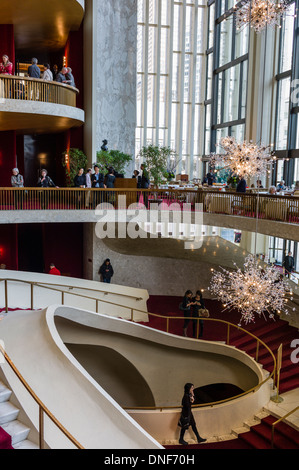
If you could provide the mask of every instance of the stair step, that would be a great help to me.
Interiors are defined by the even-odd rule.
[[[19,413],[19,409],[17,408],[9,402],[2,402],[4,403],[0,403],[0,426],[2,427],[3,424],[7,423],[16,419]]]
[[[19,421],[18,420],[14,420],[2,425],[1,427],[11,436],[12,440],[12,446],[24,440],[28,437],[30,430],[28,427]]]
[[[0,380],[0,403],[7,401],[8,401],[12,393],[10,389],[8,389]]]
[[[22,441],[13,446],[15,450],[26,450],[35,449],[39,449],[39,446],[33,443],[33,442],[29,440],[25,440],[23,441]]]
[[[240,439],[251,445],[253,448],[258,449],[271,449],[271,444],[264,439],[258,435],[253,433],[254,432],[248,431],[250,432],[246,432],[239,435],[239,439]]]

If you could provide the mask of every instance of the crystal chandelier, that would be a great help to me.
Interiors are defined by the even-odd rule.
[[[210,164],[216,168],[220,167],[224,169],[229,169],[233,174],[238,176],[241,178],[259,176],[270,172],[272,166],[275,159],[272,154],[269,147],[245,141],[238,143],[234,137],[225,137],[221,139],[219,146],[224,150],[224,153],[211,154],[210,159]]]
[[[243,272],[239,267],[235,272],[230,272],[221,267],[222,272],[213,272],[210,290],[224,305],[224,311],[228,309],[237,309],[241,314],[240,324],[243,320],[246,324],[255,320],[255,315],[266,317],[267,314],[270,319],[274,319],[274,313],[289,313],[287,294],[293,300],[291,290],[281,275],[274,266],[260,266],[254,255],[249,255],[245,260]]]
[[[289,8],[289,3],[285,0],[246,0],[241,2],[241,6],[236,10],[236,25],[237,29],[241,29],[243,26],[250,25],[258,33],[263,31],[268,26],[272,27],[279,26],[280,28],[280,19]]]

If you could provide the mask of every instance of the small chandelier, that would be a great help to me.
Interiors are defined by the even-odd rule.
[[[289,313],[287,294],[292,296],[292,290],[274,266],[260,266],[254,255],[249,255],[245,260],[243,273],[239,267],[235,272],[231,272],[221,267],[221,272],[213,272],[211,283],[210,291],[223,303],[224,311],[228,309],[237,309],[241,314],[240,324],[243,320],[246,324],[255,320],[255,315],[262,316],[266,319],[267,315],[270,319],[274,319],[274,314]],[[291,296],[289,300],[294,300]]]
[[[214,168],[220,167],[224,169],[229,169],[233,174],[238,176],[241,178],[259,176],[270,172],[275,158],[270,151],[270,147],[256,144],[252,142],[243,141],[241,144],[237,142],[234,137],[225,137],[221,139],[219,146],[224,150],[224,153],[211,154],[210,159],[210,165],[216,167]]]
[[[236,25],[237,29],[241,29],[243,26],[250,25],[258,33],[262,32],[267,26],[273,27],[277,26],[280,27],[280,21],[285,12],[289,9],[289,3],[285,0],[246,0],[241,2],[241,6],[236,10]]]

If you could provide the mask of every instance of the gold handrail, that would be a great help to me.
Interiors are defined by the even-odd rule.
[[[297,406],[297,407],[286,414],[273,423],[272,422],[271,440],[271,444],[272,450],[274,447],[274,438],[275,426],[285,419],[298,410],[299,410],[299,406]]]
[[[162,202],[169,204],[170,210],[172,203],[189,204],[190,208],[186,206],[184,210],[193,210],[197,204],[202,204],[203,213],[227,214],[233,216],[240,215],[249,218],[256,218],[257,194],[247,194],[243,195],[239,193],[208,190],[198,190],[190,188],[181,190],[165,189],[109,188],[41,188],[36,187],[14,188],[9,188],[0,188],[0,210],[49,210],[94,210],[101,202],[112,204],[115,209],[128,207],[133,203],[139,202],[140,194],[144,196],[144,203],[150,207],[150,203]],[[266,194],[259,196],[259,217],[268,220],[299,224],[299,197],[287,196],[273,196]],[[118,196],[125,196],[125,201],[119,200]]]
[[[41,79],[26,77],[4,75],[0,75],[0,99],[11,99],[21,101],[36,101],[46,103],[45,102],[76,107],[76,97],[80,91],[76,88],[69,85],[53,81],[48,81]]]
[[[146,315],[166,319],[166,332],[169,332],[169,320],[181,320],[185,318],[181,316],[167,316],[156,314],[132,307],[122,305],[88,296],[83,296],[78,293],[73,293],[67,292],[52,286],[46,285],[44,286],[36,282],[15,279],[0,279],[0,281],[5,281],[5,304],[6,312],[8,312],[8,304],[7,281],[11,280],[13,281],[22,282],[31,285],[31,308],[32,310],[34,305],[33,298],[33,286],[36,285],[42,288],[53,290],[62,294],[62,304],[64,304],[64,294],[68,293],[72,295],[76,295],[96,301],[98,306],[98,301],[115,305],[123,308],[127,308],[131,310],[131,321],[134,321],[134,312],[140,312]],[[273,370],[266,379],[251,389],[233,397],[220,401],[199,405],[195,405],[195,407],[214,406],[248,394],[257,391],[260,387],[274,376],[276,369],[276,358],[268,346],[261,340],[253,334],[239,326],[225,320],[209,318],[196,318],[197,324],[197,331],[199,320],[208,321],[213,321],[226,324],[228,328],[227,333],[227,344],[229,344],[230,334],[230,327],[233,327],[244,332],[254,338],[257,342],[256,356],[254,360],[258,361],[259,344],[263,345],[268,351],[272,357],[273,361]],[[161,408],[170,409],[176,408],[179,406],[173,406],[163,407],[136,407],[133,409],[163,409]],[[194,317],[185,317],[188,319],[194,321]],[[130,409],[129,407],[124,409]],[[273,387],[274,389],[274,382]]]
[[[276,369],[276,359],[273,353],[269,347],[260,339],[250,332],[232,323],[225,320],[209,318],[196,318],[198,324],[200,320],[207,321],[213,321],[226,324],[228,327],[228,332],[227,337],[229,342],[229,329],[231,326],[235,328],[244,332],[254,338],[257,342],[256,362],[258,360],[258,356],[259,344],[260,344],[266,348],[272,357],[273,361],[273,369],[267,378],[254,387],[242,393],[226,399],[208,403],[194,405],[194,408],[206,407],[208,406],[212,407],[235,399],[255,392],[275,375]],[[167,329],[169,324],[169,320],[177,320],[188,319],[194,321],[195,317],[183,317],[165,316],[148,312],[148,316],[155,316],[159,318],[167,319]],[[179,405],[174,405],[172,406],[163,406],[141,407],[134,407],[134,409],[139,410],[155,410],[160,409],[161,411],[164,409],[174,409],[179,408]],[[123,407],[127,410],[132,410],[132,407]],[[273,381],[273,388],[275,386]]]
[[[31,396],[39,406],[39,445],[40,449],[44,449],[44,425],[43,414],[45,413],[51,420],[68,439],[79,449],[85,449],[66,429],[48,409],[38,397],[23,377],[14,364],[0,343],[0,351],[7,362],[13,371]]]

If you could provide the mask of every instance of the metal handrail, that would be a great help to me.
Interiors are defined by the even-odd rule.
[[[179,317],[170,316],[165,316],[148,312],[148,316],[154,316],[168,320],[167,321],[167,331],[168,333],[169,320],[186,319],[193,320],[197,320],[197,329],[200,320],[207,321],[212,321],[226,324],[228,328],[227,335],[227,344],[229,344],[230,327],[233,327],[244,332],[254,338],[257,342],[257,346],[255,360],[258,361],[259,346],[261,345],[265,347],[268,351],[272,357],[273,361],[273,369],[267,378],[254,387],[242,393],[226,399],[208,403],[200,404],[193,405],[194,408],[207,407],[209,406],[212,407],[216,405],[222,404],[249,394],[254,393],[263,385],[273,377],[275,377],[276,369],[276,359],[273,353],[269,347],[260,339],[250,332],[232,323],[225,320],[209,318]],[[171,406],[164,406],[142,407],[134,407],[134,409],[139,410],[153,410],[174,409],[179,408],[179,405],[175,405]],[[124,409],[128,410],[132,410],[132,407],[125,407]],[[273,379],[273,389],[275,387]]]
[[[39,408],[39,448],[42,449],[44,448],[44,414],[46,414],[51,420],[68,439],[79,449],[85,449],[66,429],[48,409],[38,397],[23,377],[6,352],[0,343],[0,351],[10,367],[34,400],[38,404]]]
[[[249,390],[233,397],[221,401],[213,402],[207,404],[195,405],[195,407],[214,406],[248,394],[256,391],[265,383],[273,377],[276,371],[276,358],[268,346],[261,340],[253,334],[237,325],[236,325],[225,320],[209,318],[196,318],[197,324],[197,332],[198,330],[200,320],[209,321],[214,321],[219,323],[223,323],[227,325],[227,343],[229,346],[230,336],[230,327],[233,327],[240,331],[242,331],[254,338],[257,342],[255,360],[258,361],[259,347],[261,345],[265,347],[273,358],[273,370],[265,380]],[[6,312],[8,312],[8,304],[7,281],[11,280],[12,281],[22,282],[31,285],[31,309],[33,309],[34,302],[33,301],[34,290],[33,289],[34,285],[43,288],[53,290],[62,294],[62,305],[64,305],[64,294],[68,293],[97,301],[97,314],[98,312],[98,303],[99,299],[88,296],[83,296],[78,293],[72,293],[64,291],[55,287],[46,285],[44,286],[36,282],[14,279],[0,279],[0,282],[5,281],[5,304]],[[140,312],[146,315],[166,319],[166,332],[169,333],[169,320],[180,320],[185,319],[185,317],[179,316],[166,316],[149,312],[139,309],[118,304],[104,300],[99,301],[119,306],[123,308],[127,308],[131,310],[131,321],[134,321],[134,312]],[[159,407],[134,407],[134,409],[171,409],[179,407],[177,406]],[[195,317],[186,317],[186,319],[195,321]],[[124,408],[128,410],[132,408]],[[275,380],[273,382],[273,389],[274,385]]]
[[[259,218],[297,224],[299,223],[299,197],[286,195],[282,196],[276,195],[246,193],[242,194],[231,191],[207,190],[189,188],[183,189],[165,189],[109,188],[40,188],[36,187],[10,188],[0,188],[0,211],[23,210],[65,210],[94,210],[99,203],[111,203],[117,210],[119,202],[122,209],[124,203],[126,208],[140,200],[140,196],[143,195],[143,200],[149,203],[161,201],[171,205],[173,203],[185,204],[184,211],[193,210],[196,204],[202,204],[202,212],[207,213],[224,214],[233,216],[240,215],[249,218],[256,218],[257,200],[259,196]],[[125,201],[118,199],[119,195],[125,197]]]
[[[273,450],[274,446],[274,440],[275,426],[285,419],[298,410],[299,410],[299,406],[297,406],[297,407],[286,414],[273,423],[272,422],[271,439],[271,447]]]
[[[11,99],[24,102],[31,101],[29,102],[36,101],[46,103],[51,103],[76,107],[76,97],[80,91],[76,88],[62,83],[35,78],[5,75],[0,75],[0,99]]]

